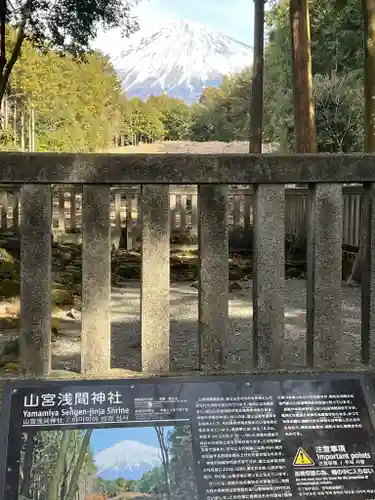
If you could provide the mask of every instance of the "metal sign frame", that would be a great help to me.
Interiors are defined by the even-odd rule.
[[[259,418],[263,409],[262,397],[267,398],[277,410],[272,421],[280,440],[279,455],[284,457],[293,499],[304,499],[315,500],[321,496],[305,496],[298,492],[303,491],[304,472],[294,472],[293,461],[300,446],[305,450],[314,462],[314,467],[324,469],[317,458],[316,451],[320,446],[322,454],[330,439],[334,444],[330,449],[337,449],[339,436],[356,437],[353,443],[341,443],[341,447],[359,451],[368,440],[371,459],[367,460],[371,465],[362,465],[374,471],[373,477],[369,481],[373,493],[361,496],[350,494],[331,496],[334,500],[363,498],[369,500],[375,498],[375,414],[374,409],[375,393],[366,375],[353,373],[333,373],[328,374],[221,376],[208,377],[202,376],[190,377],[107,380],[37,381],[14,381],[7,383],[4,391],[0,438],[0,499],[11,500],[18,498],[18,488],[21,436],[32,424],[36,430],[65,428],[74,429],[128,427],[147,427],[157,425],[189,425],[192,432],[192,451],[196,464],[196,483],[199,500],[215,496],[208,488],[209,483],[204,474],[207,463],[199,439],[198,400],[207,400],[207,405],[211,408],[210,396],[221,402],[221,410],[211,410],[220,417],[228,410],[232,418],[237,418],[229,409],[237,404],[248,420],[244,425],[255,425],[244,399],[254,399],[253,407]],[[34,394],[39,399],[30,400],[39,412],[43,395],[50,408],[54,399],[54,409],[50,414],[62,412],[57,407],[57,396],[65,394],[83,394],[83,387],[91,395],[98,391],[119,391],[122,407],[130,409],[131,419],[117,422],[99,421],[81,422],[69,420],[77,417],[67,416],[65,423],[33,424],[21,416],[26,407],[21,405],[22,397],[25,406],[27,394]],[[338,396],[346,388],[353,391],[353,400],[357,406],[362,429],[302,430],[301,423],[305,417],[295,417],[300,425],[300,436],[286,435],[286,421],[280,408],[284,408],[284,414],[288,414],[288,407],[283,405],[283,399],[288,398],[289,404],[295,404],[292,396],[296,394],[307,404],[314,396],[327,408],[324,398],[329,402],[334,395]],[[139,415],[147,420],[135,420],[135,402],[139,399],[148,399],[152,405],[147,410],[140,402],[138,406]],[[110,408],[109,402],[102,401],[97,407]],[[355,414],[348,401],[344,410]],[[187,418],[176,418],[183,411],[188,414]],[[231,498],[225,492],[218,494],[221,498]],[[259,495],[259,499],[276,497]],[[91,401],[86,408],[94,406]],[[148,411],[152,417],[148,421]],[[210,418],[205,414],[202,419]],[[76,408],[82,408],[80,402]],[[350,467],[342,465],[342,469]],[[238,403],[233,403],[235,397]],[[267,460],[272,463],[272,457]]]

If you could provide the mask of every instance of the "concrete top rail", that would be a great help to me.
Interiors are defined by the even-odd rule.
[[[18,184],[26,183],[51,184],[229,184],[245,184],[260,183],[267,184],[375,182],[375,154],[305,154],[301,155],[245,154],[240,155],[228,154],[165,154],[161,155],[133,154],[17,153],[8,152],[0,154],[0,182]]]

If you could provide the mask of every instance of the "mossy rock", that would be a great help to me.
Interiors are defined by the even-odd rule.
[[[171,258],[170,261],[170,263],[171,269],[175,270],[179,270],[183,271],[189,269],[191,269],[196,266],[190,262],[185,261],[181,259]]]
[[[55,304],[52,304],[52,314],[62,314],[64,312],[60,307]]]
[[[1,281],[0,286],[0,297],[6,299],[14,297],[18,297],[20,294],[20,282],[15,280],[9,279],[5,279]]]
[[[20,347],[19,338],[15,338],[5,343],[1,352],[0,353],[0,361],[6,362],[18,358],[20,350]]]
[[[124,264],[118,267],[117,266],[116,273],[117,275],[123,278],[131,279],[135,279],[140,277],[140,266],[134,263],[131,265]]]
[[[197,244],[198,240],[197,235],[189,232],[179,232],[177,231],[172,233],[171,237],[170,242],[175,245],[179,244],[184,245],[193,245]]]
[[[20,325],[20,318],[18,317],[12,317],[6,316],[8,317],[0,317],[0,330],[5,330],[10,329],[14,330],[15,329],[19,329]]]
[[[62,305],[69,305],[73,304],[74,298],[73,300],[73,296],[71,292],[65,289],[53,289],[52,292],[52,303],[57,306]]]
[[[18,277],[17,281],[19,281],[19,263],[17,263],[13,257],[6,249],[0,247],[0,281],[4,279],[14,279]]]
[[[15,263],[15,259],[13,257],[8,251],[3,248],[0,248],[0,265],[4,263],[8,263],[13,264]]]
[[[71,253],[70,252],[66,252],[60,251],[58,256],[60,260],[63,264],[67,264],[71,262],[73,257]]]
[[[75,281],[74,278],[74,277],[70,272],[64,271],[58,274],[60,275],[58,276],[54,279],[55,282],[66,285],[73,285]]]
[[[173,271],[171,271],[171,275],[170,276],[172,281],[175,282],[179,282],[196,280],[198,276],[198,270],[196,269],[190,269],[183,272],[184,273]]]
[[[66,288],[65,284],[57,281],[54,281],[52,284],[52,289],[61,290],[65,290]]]
[[[20,256],[20,247],[21,249],[20,237],[16,236],[12,235],[14,236],[10,236],[5,239],[1,238],[0,241],[0,247],[8,252],[13,256],[17,256],[17,260]]]
[[[54,278],[54,282],[52,283],[56,283],[60,285],[65,285],[65,284],[67,280],[63,273],[60,273],[59,275]]]
[[[54,338],[54,336],[58,336],[60,332],[60,322],[58,318],[51,318],[51,331],[52,341]]]
[[[18,363],[16,362],[7,362],[5,365],[0,368],[1,371],[8,373],[19,373],[20,371],[20,367]]]
[[[71,265],[69,265],[68,267],[67,265],[66,272],[67,272],[72,275],[74,281],[81,281],[82,277],[82,273],[81,268],[76,267]]]

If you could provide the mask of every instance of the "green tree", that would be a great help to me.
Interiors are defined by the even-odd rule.
[[[332,151],[332,146],[339,143],[335,137],[328,136],[324,125],[332,107],[332,99],[338,99],[338,93],[329,82],[340,80],[340,89],[339,104],[334,106],[339,123],[344,123],[347,108],[348,94],[353,88],[353,104],[357,107],[351,115],[351,126],[355,142],[351,143],[349,133],[341,146],[343,151],[353,151],[357,146],[359,137],[362,133],[361,105],[357,97],[360,89],[363,85],[362,65],[363,57],[363,22],[358,2],[354,0],[341,0],[334,2],[327,0],[314,0],[310,3],[312,66],[314,76],[315,93],[320,102],[316,104],[316,116],[318,151]],[[291,55],[289,5],[287,0],[283,0],[273,5],[267,14],[268,34],[268,43],[265,50],[265,112],[264,135],[265,141],[279,144],[282,149],[295,150],[295,137],[293,120]],[[328,108],[323,107],[324,102],[328,104]],[[332,123],[334,116],[328,119]],[[344,89],[344,81],[348,88]],[[333,126],[333,134],[337,132]]]
[[[196,482],[195,478],[194,461],[192,451],[192,440],[191,431],[188,426],[176,426],[169,436],[170,450],[170,483],[172,498],[177,498],[180,500],[189,500],[197,498]]]
[[[148,99],[148,103],[156,109],[159,115],[159,118],[163,124],[164,130],[164,140],[174,141],[186,139],[189,135],[191,126],[191,115],[190,108],[182,100],[171,98],[166,95],[160,96],[152,96]]]
[[[90,429],[85,431],[84,436],[81,443],[78,457],[71,475],[69,485],[66,496],[63,496],[64,500],[74,500],[74,498],[78,489],[78,482],[85,462],[86,456],[89,446],[90,440],[92,433],[92,429]]]
[[[17,140],[20,145],[20,122],[22,113],[27,114],[31,102],[35,110],[36,124],[37,151],[93,151],[107,148],[121,124],[120,110],[125,101],[118,77],[108,58],[97,51],[87,55],[85,62],[76,60],[68,54],[62,58],[56,51],[50,50],[42,54],[25,40],[22,56],[12,75],[12,91],[9,97],[10,104],[17,113]]]
[[[363,125],[364,121],[363,110],[363,89],[360,81],[353,73],[346,75],[333,73],[330,75],[316,75],[314,79],[315,100],[316,112],[316,123],[319,141],[318,146],[318,152],[325,152],[329,153],[338,152],[357,152],[362,150],[363,146]]]
[[[135,2],[119,0],[63,0],[56,2],[37,0],[7,0],[6,5],[6,18],[9,25],[14,28],[5,60],[1,61],[0,70],[0,101],[2,101],[5,92],[12,72],[21,54],[23,43],[27,39],[34,45],[43,50],[52,48],[64,54],[69,53],[76,57],[88,52],[91,41],[95,38],[99,26],[107,28],[121,27],[124,35],[128,35],[139,27],[131,14],[131,8]]]
[[[153,105],[148,102],[144,102],[138,98],[133,98],[130,102],[130,107],[124,117],[127,120],[126,127],[133,134],[136,136],[138,141],[147,142],[151,142],[163,138],[165,131],[164,127],[158,112]]]
[[[252,74],[250,68],[232,77],[224,77],[219,89],[215,90],[211,89],[207,89],[202,95],[199,103],[192,108],[192,115],[191,140],[203,141],[212,140],[222,141],[249,140],[250,99],[250,91]]]
[[[116,479],[116,484],[120,492],[131,492],[133,487],[134,481],[135,480],[128,480],[121,477],[120,477]]]
[[[155,467],[149,472],[143,474],[142,478],[134,483],[133,490],[136,492],[152,494],[167,494],[164,474],[163,467]]]

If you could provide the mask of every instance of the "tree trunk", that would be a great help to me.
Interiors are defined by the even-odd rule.
[[[316,133],[315,112],[313,100],[313,92],[312,69],[310,41],[310,25],[308,4],[308,0],[290,0],[290,19],[292,50],[293,101],[295,130],[296,138],[296,153],[313,153],[317,152]]]
[[[364,25],[364,45],[365,49],[364,68],[364,93],[365,131],[364,129],[365,135],[364,152],[375,152],[375,0],[362,0],[362,5]]]
[[[160,448],[162,457],[162,463],[164,475],[167,491],[167,500],[171,500],[171,495],[169,477],[169,452],[164,433],[164,428],[157,426],[155,428]]]
[[[0,102],[2,102],[8,85],[9,79],[14,67],[20,56],[21,52],[21,48],[26,36],[25,31],[26,24],[30,16],[30,12],[34,4],[34,0],[27,0],[21,8],[20,11],[20,21],[16,28],[16,39],[9,60],[3,59],[4,66],[0,66]],[[4,0],[0,0],[0,3],[6,1]],[[6,12],[6,5],[5,7],[5,14]],[[1,45],[0,47],[0,54],[1,52]],[[5,40],[5,34],[4,36],[4,42]]]
[[[0,0],[0,75],[2,75],[4,71],[6,64],[6,11],[7,9],[6,0]],[[5,132],[5,128],[6,129],[4,116],[2,119],[2,127]],[[1,98],[1,103],[3,100],[4,94]],[[5,109],[5,107],[2,108]]]
[[[5,67],[6,63],[6,24],[7,4],[7,0],[0,0],[0,72],[2,73]]]
[[[65,500],[65,496],[67,491],[67,485],[69,468],[68,466],[67,453],[64,458],[64,462],[62,478],[60,494],[60,500]]]
[[[63,432],[60,444],[59,453],[57,457],[54,469],[50,486],[48,490],[48,500],[59,500],[59,488],[62,478],[64,467],[65,456],[67,452],[72,433],[72,431],[67,430]]]
[[[75,495],[77,491],[79,478],[86,455],[87,451],[89,445],[92,432],[92,429],[86,431],[83,439],[79,455],[74,469],[72,474],[69,487],[68,492],[64,500],[74,500]]]
[[[375,153],[375,0],[362,0],[362,8],[364,27],[364,46],[365,50],[364,65],[364,131],[365,135],[364,146],[364,151],[368,153]],[[364,250],[362,242],[363,237],[353,265],[352,270],[347,282],[349,284],[361,283],[362,272],[363,266]]]
[[[30,498],[30,488],[31,470],[33,462],[34,445],[35,431],[33,430],[28,430],[25,446],[23,465],[23,476],[22,483],[20,489],[20,493],[23,497]]]
[[[262,153],[262,139],[263,117],[263,83],[264,61],[264,0],[254,0],[255,15],[254,18],[254,41],[252,85],[250,124],[250,153]]]

